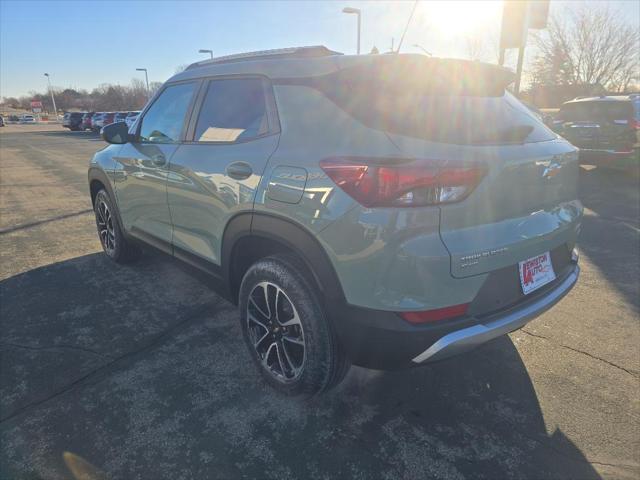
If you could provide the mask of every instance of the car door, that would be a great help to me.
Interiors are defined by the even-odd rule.
[[[211,265],[203,264],[202,259],[219,266],[222,235],[227,221],[237,213],[252,209],[257,188],[269,158],[277,147],[279,128],[270,82],[262,77],[230,77],[211,79],[202,88],[187,136],[187,140],[170,159],[167,188],[169,205],[174,227],[173,234],[174,255],[202,267]]]
[[[200,82],[191,81],[166,86],[153,103],[145,112],[137,130],[134,142],[126,143],[115,158],[115,184],[119,210],[125,230],[130,234],[166,251],[171,251],[172,225],[167,199],[167,178],[169,162],[184,137],[186,123]]]

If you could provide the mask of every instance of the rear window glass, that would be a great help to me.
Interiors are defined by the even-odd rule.
[[[628,120],[632,115],[631,102],[611,101],[596,101],[594,102],[579,102],[566,104],[561,107],[559,118],[565,121],[595,121]]]
[[[503,144],[547,141],[556,137],[535,115],[513,96],[504,90],[510,80],[506,77],[502,79],[498,70],[491,71],[486,67],[463,64],[463,68],[433,68],[414,63],[407,70],[392,64],[382,66],[378,65],[346,68],[314,84],[341,108],[369,127],[393,133],[442,143],[472,145]]]

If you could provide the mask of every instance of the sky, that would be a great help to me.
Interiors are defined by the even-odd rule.
[[[0,0],[0,97],[27,95],[31,91],[45,92],[47,87],[44,73],[49,72],[53,87],[91,89],[103,83],[129,84],[133,78],[144,78],[144,72],[137,72],[135,68],[148,68],[150,81],[163,82],[173,75],[178,67],[206,58],[198,49],[212,49],[216,56],[257,50],[319,44],[344,53],[356,53],[356,16],[341,12],[346,5],[362,10],[362,53],[368,53],[374,45],[382,52],[390,50],[393,37],[396,48],[414,4],[413,1],[370,2],[350,1],[169,1],[28,1]],[[481,39],[484,60],[495,62],[502,11],[502,1],[420,1],[401,48],[403,52],[421,52],[416,43],[436,56],[467,58],[469,38]],[[612,0],[607,3],[640,27],[640,2],[636,0]],[[564,11],[580,2],[552,0],[551,10]]]

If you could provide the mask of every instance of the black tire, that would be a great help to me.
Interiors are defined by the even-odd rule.
[[[290,395],[312,395],[329,390],[343,379],[350,365],[338,341],[320,300],[317,287],[304,266],[296,257],[289,255],[274,255],[260,260],[251,266],[245,275],[240,286],[239,301],[241,324],[245,341],[253,360],[267,382],[278,391]],[[278,306],[273,300],[269,305],[266,299],[277,289]],[[280,312],[275,322],[271,310]],[[299,319],[298,323],[283,327],[283,323],[295,322]],[[303,340],[302,355],[298,342]],[[291,303],[293,310],[287,307],[287,301]],[[255,318],[264,326],[258,325]],[[257,339],[267,337],[264,341]],[[281,331],[278,338],[278,327]]]
[[[141,253],[139,248],[127,240],[123,234],[114,204],[106,190],[102,189],[96,195],[94,203],[94,210],[99,238],[104,252],[112,260],[120,264],[130,263],[138,259]]]

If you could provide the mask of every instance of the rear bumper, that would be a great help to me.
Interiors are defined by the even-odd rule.
[[[411,360],[416,364],[439,360],[463,353],[491,340],[520,328],[549,309],[562,299],[574,286],[579,278],[580,268],[576,265],[569,275],[543,297],[504,313],[485,319],[479,324],[449,333]]]
[[[627,151],[619,152],[621,151],[598,149],[580,149],[579,154],[579,159],[580,163],[594,164],[595,165],[604,167],[609,166],[619,166],[623,167],[628,166],[632,166],[632,162],[637,162],[639,150],[636,146],[634,149]]]
[[[468,315],[463,317],[430,324],[414,325],[403,320],[394,312],[372,310],[351,306],[328,306],[331,315],[342,345],[353,364],[365,367],[384,370],[405,368],[440,360],[463,353],[491,340],[520,328],[558,303],[576,284],[580,271],[575,257],[561,277],[547,287],[542,287],[539,294],[532,294],[531,298],[525,297],[513,306],[485,316]]]

